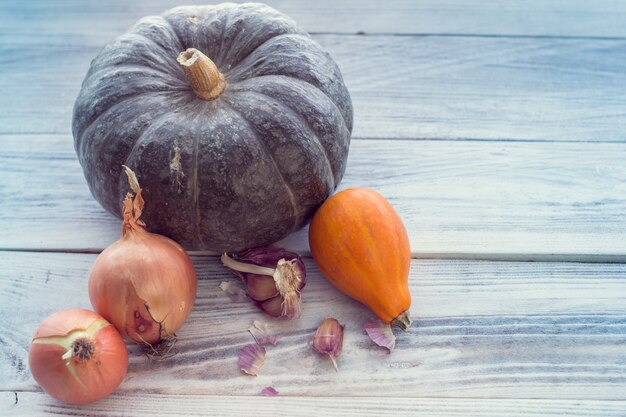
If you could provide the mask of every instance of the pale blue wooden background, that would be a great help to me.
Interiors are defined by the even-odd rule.
[[[91,198],[72,148],[71,109],[89,63],[102,46],[145,15],[157,14],[178,3],[169,0],[126,2],[4,0],[0,2],[0,308],[0,415],[74,414],[87,415],[312,415],[441,415],[626,415],[626,56],[626,2],[614,1],[318,1],[272,1],[268,3],[296,19],[338,61],[355,106],[355,127],[348,168],[341,187],[366,186],[380,190],[396,207],[409,229],[413,258],[410,280],[416,324],[408,334],[398,334],[397,350],[390,356],[372,346],[361,326],[372,314],[332,289],[307,256],[310,271],[303,317],[295,323],[270,320],[270,328],[284,336],[257,378],[246,377],[237,370],[236,351],[251,340],[246,330],[254,319],[266,320],[248,303],[231,303],[218,288],[220,281],[234,279],[212,255],[193,256],[200,277],[198,300],[188,324],[181,330],[178,356],[152,365],[133,348],[128,377],[114,396],[88,407],[63,406],[42,393],[28,373],[27,350],[35,326],[50,312],[69,306],[89,307],[85,281],[96,254],[119,237],[119,223]],[[311,352],[307,340],[325,314],[335,316],[348,327],[339,373]],[[288,237],[282,244],[308,255],[305,230]],[[258,392],[270,384],[281,393],[278,398],[260,398]]]

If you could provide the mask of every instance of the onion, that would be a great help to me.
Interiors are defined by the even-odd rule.
[[[126,373],[128,364],[128,353],[122,338],[114,327],[99,315],[91,311],[82,309],[66,309],[52,314],[43,321],[36,331],[29,352],[29,363],[32,374],[37,383],[51,396],[61,401],[72,404],[85,404],[104,398],[116,389],[122,381]]]
[[[135,175],[128,167],[124,167],[135,195],[128,193],[124,201],[122,235],[121,239],[109,246],[97,257],[89,278],[89,293],[91,302],[96,311],[113,324],[123,336],[136,342],[153,345],[172,336],[183,324],[189,315],[196,296],[197,283],[195,270],[189,257],[181,246],[169,238],[148,232],[144,229],[145,223],[139,219],[144,205],[140,188]]]

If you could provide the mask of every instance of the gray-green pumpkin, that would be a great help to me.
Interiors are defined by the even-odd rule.
[[[275,242],[303,226],[321,204],[336,188],[344,173],[352,128],[352,104],[338,67],[329,55],[288,17],[265,5],[228,3],[215,6],[187,6],[174,8],[161,15],[142,19],[128,32],[109,43],[92,62],[74,107],[73,130],[75,148],[92,194],[110,212],[120,217],[123,197],[129,189],[122,165],[127,165],[137,173],[146,203],[143,219],[151,231],[166,235],[193,250],[234,251]]]

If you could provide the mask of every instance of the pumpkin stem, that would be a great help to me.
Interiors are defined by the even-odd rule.
[[[178,54],[177,61],[183,69],[189,83],[197,96],[202,99],[207,100],[214,100],[222,93],[226,86],[226,82],[222,73],[220,73],[214,62],[204,54],[195,48],[190,48]]]
[[[402,330],[406,332],[410,327],[412,323],[412,321],[410,317],[410,314],[408,310],[406,310],[395,318],[390,324],[398,327]]]

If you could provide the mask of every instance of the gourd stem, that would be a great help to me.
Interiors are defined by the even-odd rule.
[[[410,314],[408,310],[406,310],[395,318],[390,324],[398,327],[402,330],[406,332],[410,327],[412,323],[412,321],[410,317]]]
[[[197,96],[202,99],[207,100],[214,100],[223,92],[226,86],[226,82],[223,74],[219,72],[214,62],[204,54],[195,48],[190,48],[178,54],[177,61],[181,66],[184,71],[188,81]]]

